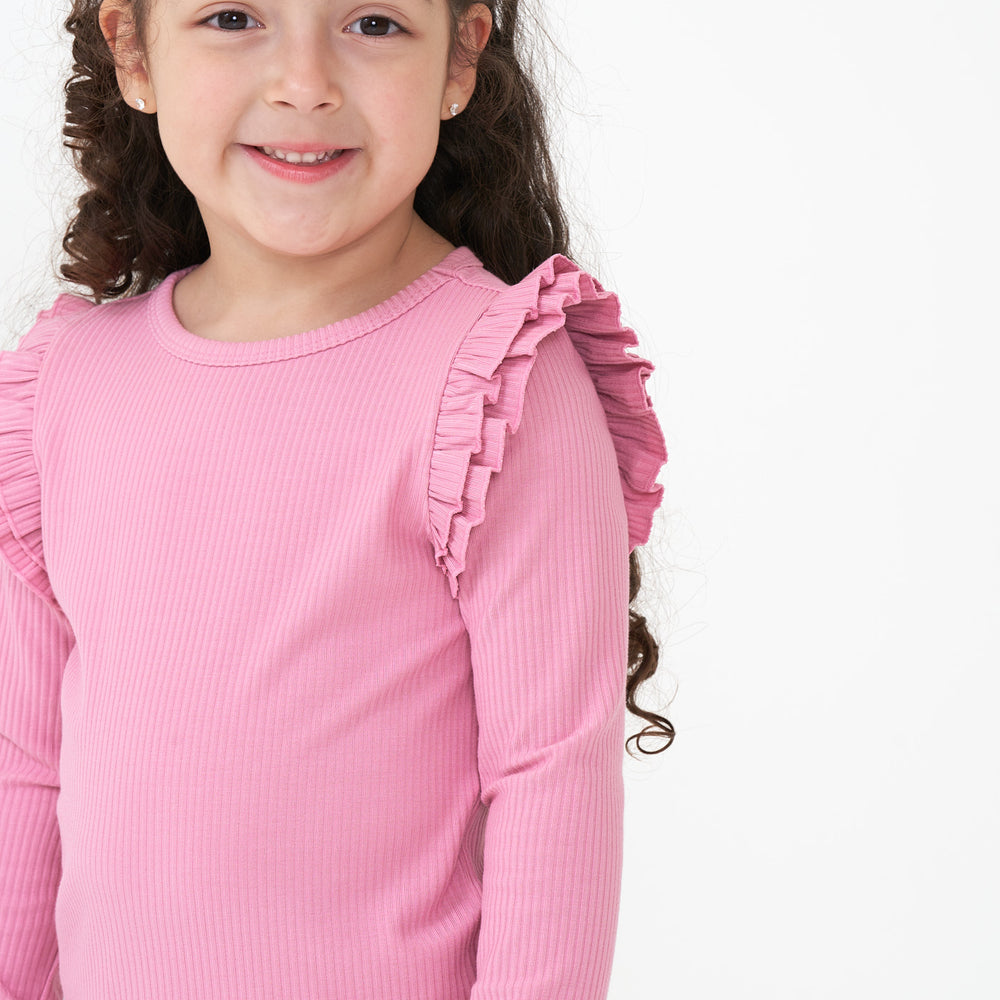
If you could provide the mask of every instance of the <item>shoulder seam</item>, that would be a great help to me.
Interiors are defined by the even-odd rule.
[[[32,455],[39,481],[39,488],[41,491],[42,477],[42,470],[37,448],[38,439],[36,431],[38,414],[45,384],[44,376],[52,357],[65,333],[77,322],[90,313],[89,308],[66,317],[52,335],[39,363],[39,367],[32,411],[31,432]],[[52,308],[51,321],[59,321],[61,318],[56,310],[59,300],[58,298]],[[93,306],[94,304],[78,296],[71,296]],[[64,293],[69,298],[69,293]]]
[[[44,376],[53,354],[57,350],[67,330],[90,313],[91,309],[83,309],[67,316],[60,316],[58,309],[59,300],[63,298],[76,298],[91,306],[95,304],[79,296],[74,296],[64,293],[56,301],[51,308],[49,318],[51,322],[59,324],[53,333],[40,359],[31,415],[30,433],[32,458],[38,482],[39,498],[39,512],[44,508],[43,498],[44,481],[38,447],[37,425],[43,389],[46,384]],[[38,569],[44,573],[49,583],[49,594],[36,589],[32,584],[28,584],[44,600],[53,607],[61,611],[58,601],[52,591],[47,565],[35,558],[33,553],[22,544],[22,549]],[[43,554],[44,552],[44,530],[43,533]]]
[[[473,276],[478,276],[484,274],[488,275],[498,281],[502,280],[481,268],[466,265],[451,271],[452,276],[468,287],[492,292],[496,295],[500,294],[507,288],[512,287],[505,284],[501,287],[497,287],[493,284],[482,280],[473,280]]]
[[[467,281],[456,274],[467,286],[494,293],[467,327],[461,337],[457,338],[456,345],[444,369],[432,414],[424,486],[422,492],[424,503],[424,531],[433,555],[435,547],[434,532],[431,513],[431,482],[433,471],[434,449],[444,397],[456,359],[471,334],[502,290],[494,290],[485,285]]]

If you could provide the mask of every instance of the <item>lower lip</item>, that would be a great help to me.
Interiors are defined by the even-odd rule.
[[[352,161],[358,150],[354,149],[344,150],[338,157],[321,163],[307,164],[292,164],[273,159],[254,147],[242,146],[247,155],[266,171],[283,180],[307,184],[320,182],[339,173]]]

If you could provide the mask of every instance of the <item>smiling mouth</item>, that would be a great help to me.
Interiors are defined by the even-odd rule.
[[[312,165],[326,163],[341,156],[345,150],[337,149],[322,151],[299,152],[266,146],[253,147],[271,159],[280,162],[297,165]]]

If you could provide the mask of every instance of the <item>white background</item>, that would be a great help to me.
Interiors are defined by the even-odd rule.
[[[623,296],[625,314],[657,368],[648,386],[667,436],[666,500],[646,553],[649,606],[663,636],[662,683],[644,699],[666,711],[679,730],[675,746],[657,757],[626,761],[626,870],[611,1000],[1000,997],[998,578],[998,268],[1000,264],[999,5],[968,0],[606,3],[551,0],[541,21],[566,53],[551,86],[558,144],[578,220],[578,258]],[[2,313],[7,347],[56,293],[51,262],[73,184],[58,168],[59,100],[65,61],[52,0],[24,0],[2,33]]]

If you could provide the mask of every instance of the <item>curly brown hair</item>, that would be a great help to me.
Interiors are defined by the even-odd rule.
[[[65,142],[86,185],[61,244],[68,260],[60,266],[64,279],[88,289],[95,301],[147,292],[173,271],[206,261],[210,252],[208,237],[194,198],[172,168],[161,144],[155,116],[135,113],[125,103],[118,88],[114,59],[99,26],[100,0],[75,0],[64,26],[73,37],[73,72],[66,84]],[[442,127],[435,159],[416,192],[414,208],[426,223],[452,244],[468,246],[488,269],[508,283],[516,283],[554,253],[571,257],[567,217],[559,196],[543,105],[536,85],[522,63],[518,0],[485,0],[493,16],[493,29],[478,59],[475,91],[462,115]],[[651,724],[628,739],[647,755],[661,752],[672,744],[676,732],[668,719],[636,704],[636,692],[657,670],[659,648],[644,618],[634,606],[642,582],[638,552],[629,555],[629,623],[626,704],[629,711]],[[130,0],[138,39],[145,40],[151,0]],[[450,0],[453,45],[460,45],[459,19],[477,0]],[[649,751],[640,744],[643,736],[666,741]]]

